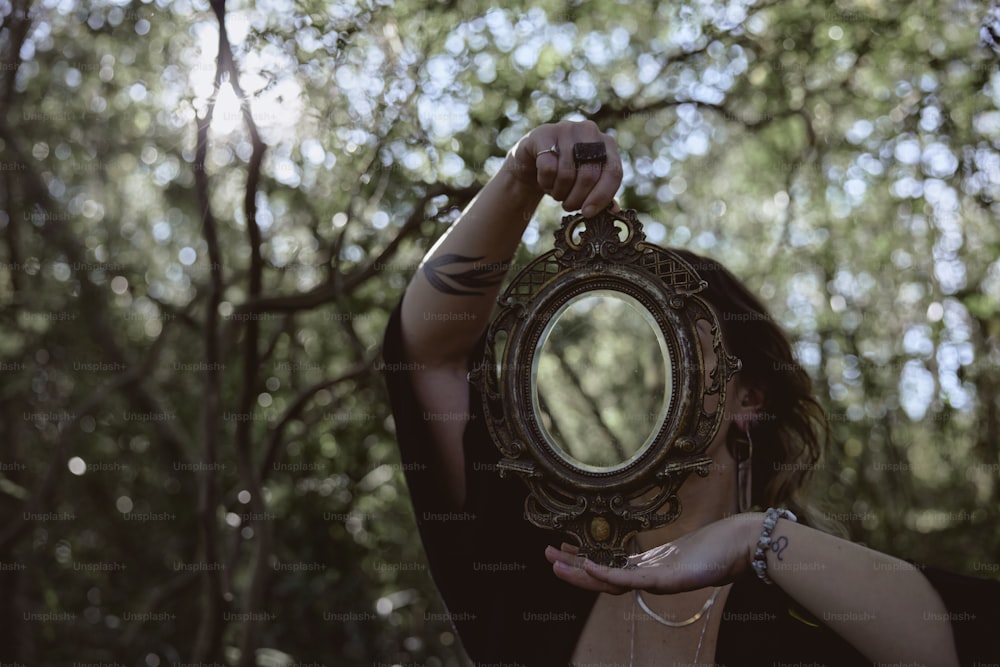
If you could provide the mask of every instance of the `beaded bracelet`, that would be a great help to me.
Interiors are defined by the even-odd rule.
[[[796,522],[797,518],[793,512],[783,508],[777,509],[772,507],[767,510],[763,523],[763,528],[757,543],[756,550],[752,562],[752,566],[758,577],[766,584],[773,584],[772,580],[767,576],[767,567],[766,552],[771,542],[771,534],[779,518],[783,518]]]

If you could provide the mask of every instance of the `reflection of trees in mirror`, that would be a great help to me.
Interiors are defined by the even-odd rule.
[[[597,467],[615,467],[634,457],[656,431],[670,398],[669,363],[661,343],[661,333],[645,309],[624,295],[597,292],[577,298],[565,307],[542,342],[536,369],[536,415],[550,443],[575,462]]]
[[[566,376],[560,384],[567,391],[559,397],[565,400],[556,404],[558,408],[557,414],[567,420],[575,418],[579,421],[578,428],[587,425],[584,437],[565,438],[542,392],[539,393],[539,406],[546,418],[543,425],[553,439],[573,458],[592,465],[612,466],[628,459],[632,452],[626,453],[623,443],[613,432],[605,420],[602,409],[598,402],[600,394],[591,393],[593,383],[590,374],[582,378],[573,365],[580,365],[579,354],[572,354],[574,363],[567,361],[565,348],[556,348],[551,355],[558,363],[558,369],[545,369]],[[569,353],[580,352],[575,346]],[[580,410],[566,410],[578,405]],[[579,403],[573,402],[574,398],[579,399]]]
[[[537,397],[538,405],[539,420],[543,429],[550,434],[552,441],[559,443],[569,443],[573,442],[573,438],[566,438],[560,429],[558,421],[553,418],[552,412],[545,397],[549,392],[539,392]],[[574,452],[570,451],[569,454],[575,458],[580,456]],[[607,432],[605,426],[603,432]],[[596,418],[600,419],[599,413]],[[561,355],[559,360],[562,361]]]

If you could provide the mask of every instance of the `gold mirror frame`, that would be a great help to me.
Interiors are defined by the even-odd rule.
[[[707,286],[694,267],[674,252],[646,241],[636,210],[605,211],[592,218],[567,214],[555,234],[555,248],[529,263],[498,298],[499,309],[488,329],[484,360],[469,377],[481,390],[488,429],[503,458],[497,463],[500,474],[517,473],[529,487],[524,517],[537,526],[564,532],[576,542],[582,554],[599,563],[623,566],[628,555],[625,544],[638,532],[674,522],[683,510],[676,491],[692,472],[706,477],[711,459],[705,452],[724,418],[726,383],[740,367],[740,361],[725,351],[718,319],[710,306],[699,295]],[[535,359],[541,338],[553,317],[573,298],[597,290],[624,293],[647,309],[660,329],[671,357],[670,406],[649,445],[629,461],[606,469],[578,465],[553,447],[539,423],[533,401]],[[707,375],[697,321],[708,322],[717,366]]]

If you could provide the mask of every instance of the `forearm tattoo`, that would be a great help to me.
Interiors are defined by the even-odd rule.
[[[446,254],[423,263],[423,272],[429,283],[437,290],[445,294],[461,296],[466,295],[484,295],[483,289],[495,287],[503,281],[511,262],[512,258],[496,263],[482,265],[478,263],[486,256],[472,257],[455,254]],[[475,263],[469,269],[452,272],[445,270],[469,262]]]

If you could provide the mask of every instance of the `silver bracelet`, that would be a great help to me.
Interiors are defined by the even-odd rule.
[[[767,576],[767,567],[766,552],[771,542],[771,534],[779,518],[783,518],[796,522],[797,518],[793,512],[783,508],[777,509],[772,507],[767,510],[763,523],[763,528],[757,543],[756,550],[752,562],[752,566],[758,577],[766,584],[773,584],[772,580]]]

